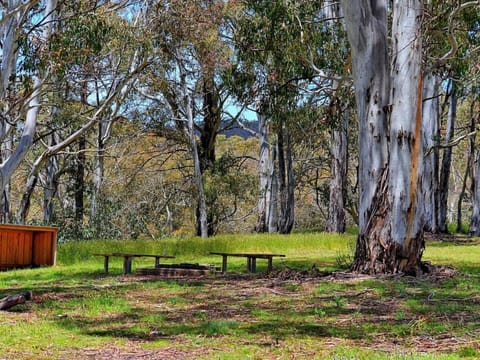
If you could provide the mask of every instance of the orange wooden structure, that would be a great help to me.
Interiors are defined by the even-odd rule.
[[[32,226],[5,224],[0,224],[0,269],[23,268],[27,267],[48,266],[56,265],[57,229],[52,227]]]

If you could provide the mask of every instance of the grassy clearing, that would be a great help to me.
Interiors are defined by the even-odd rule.
[[[141,241],[93,241],[59,245],[58,267],[0,272],[0,297],[30,289],[34,291],[34,302],[18,306],[0,314],[0,358],[13,359],[103,358],[188,359],[383,359],[475,359],[480,357],[480,285],[477,246],[469,242],[455,244],[434,242],[428,244],[425,259],[434,263],[451,264],[462,272],[456,277],[375,279],[334,276],[315,277],[306,271],[314,264],[322,271],[340,270],[351,256],[355,235],[342,236],[311,233],[286,236],[270,235],[232,235],[204,240],[187,238]],[[129,251],[171,254],[178,256],[174,262],[220,263],[220,258],[207,255],[212,251],[266,251],[286,254],[287,258],[274,260],[275,276],[244,274],[245,259],[233,259],[229,267],[239,272],[233,276],[174,280],[121,275],[121,261],[111,263],[112,274],[103,275],[102,258],[90,256],[95,252]],[[134,266],[153,266],[151,259],[134,259]],[[260,260],[257,267],[261,270],[263,265]]]

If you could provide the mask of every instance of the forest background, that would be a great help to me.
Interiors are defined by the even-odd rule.
[[[165,1],[13,1],[1,5],[1,127],[1,222],[57,225],[61,242],[94,238],[126,238],[198,235],[203,237],[236,232],[281,232],[315,230],[341,232],[358,224],[359,205],[358,164],[360,142],[352,76],[352,60],[340,4],[335,1],[223,1],[219,0]],[[424,160],[428,158],[433,169],[423,182],[431,185],[430,221],[425,222],[425,231],[443,233],[454,230],[478,235],[480,192],[477,129],[479,119],[478,64],[480,4],[476,1],[426,1],[422,20],[423,62],[434,84],[423,92],[432,132],[423,139]],[[389,17],[393,12],[393,2],[386,1]]]

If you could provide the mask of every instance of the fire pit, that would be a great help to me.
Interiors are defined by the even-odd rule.
[[[215,271],[215,267],[211,265],[192,264],[186,263],[179,264],[160,264],[154,268],[136,268],[136,275],[156,275],[169,277],[186,276],[197,276],[208,275]]]

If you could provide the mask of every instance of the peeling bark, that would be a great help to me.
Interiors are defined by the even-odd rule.
[[[423,168],[423,149],[421,139],[422,117],[422,93],[423,87],[421,63],[422,47],[421,39],[422,3],[418,0],[398,1],[394,3],[392,29],[393,49],[389,50],[386,1],[377,0],[362,0],[354,1],[342,0],[348,37],[351,45],[355,88],[360,130],[359,173],[360,204],[359,211],[359,232],[353,270],[368,273],[400,273],[417,274],[421,272],[421,258],[424,248],[422,210],[418,203],[418,192],[421,187],[420,173]]]

